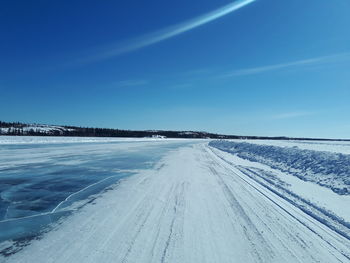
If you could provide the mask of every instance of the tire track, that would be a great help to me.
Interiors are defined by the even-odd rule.
[[[238,178],[251,187],[257,192],[263,196],[271,202],[277,207],[283,211],[287,214],[292,218],[305,227],[335,250],[337,251],[343,256],[349,260],[350,260],[350,257],[349,252],[344,251],[333,244],[312,227],[297,217],[277,202],[264,192],[267,190],[267,193],[271,191],[267,188],[264,189],[265,191],[263,191],[259,189],[250,182],[245,178],[244,178],[236,173],[236,172],[232,170],[232,168],[227,167],[230,171],[232,173]],[[227,161],[220,156],[216,155],[209,147],[207,151],[210,151],[211,155],[216,157],[216,158],[222,162],[226,163],[226,166],[234,166],[233,164]],[[305,214],[303,217],[303,219],[308,221],[312,224],[314,225],[314,223],[310,218],[309,220],[309,215]],[[293,202],[288,204],[294,206]],[[252,178],[246,174],[251,180]],[[338,233],[331,231],[335,234],[337,234]],[[344,262],[340,260],[339,258],[339,262]],[[277,193],[271,192],[273,194],[272,195]],[[277,195],[277,196],[281,198],[281,196]],[[286,200],[283,197],[282,200]],[[335,257],[337,256],[333,254]],[[324,231],[323,228],[322,231]],[[321,223],[323,222],[318,222]]]

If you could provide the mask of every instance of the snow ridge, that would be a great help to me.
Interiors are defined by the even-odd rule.
[[[331,189],[336,193],[342,195],[350,195],[350,155],[339,153],[325,152],[302,149],[295,147],[284,147],[265,145],[260,145],[243,142],[221,141],[214,141],[209,143],[209,145],[216,148],[236,155],[241,158],[246,159],[250,161],[262,163],[271,167],[291,174],[305,181],[310,181]]]

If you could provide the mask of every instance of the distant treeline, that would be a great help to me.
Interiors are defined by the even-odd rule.
[[[18,128],[22,128],[27,126],[29,125],[18,122],[4,122],[0,121],[0,128],[9,128],[13,127]]]
[[[104,128],[78,127],[74,126],[58,125],[27,124],[16,122],[6,122],[0,121],[0,135],[30,136],[62,136],[85,137],[126,137],[137,138],[157,136],[164,136],[168,138],[194,138],[203,139],[207,138],[214,139],[255,139],[266,140],[301,140],[336,141],[331,139],[294,138],[286,137],[282,136],[278,137],[254,136],[225,135],[212,133],[193,131],[176,131],[154,130],[137,131],[133,130],[127,130]],[[350,140],[341,140],[344,141],[350,141]]]

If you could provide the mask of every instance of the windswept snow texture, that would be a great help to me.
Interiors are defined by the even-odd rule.
[[[244,140],[246,142],[253,144],[273,146],[284,147],[295,147],[301,149],[317,151],[321,151],[337,153],[350,154],[350,140],[344,141],[326,141],[304,140]],[[232,140],[230,141],[239,141],[243,142],[243,140]]]
[[[234,154],[241,158],[254,162],[265,164],[273,168],[293,175],[305,181],[310,181],[331,189],[335,192],[342,195],[350,195],[350,154],[346,154],[327,151],[319,151],[299,148],[295,145],[292,147],[284,147],[272,145],[267,145],[252,143],[229,141],[212,141],[209,145],[222,150]]]

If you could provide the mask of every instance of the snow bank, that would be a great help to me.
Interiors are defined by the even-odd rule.
[[[350,155],[341,153],[330,152],[301,149],[295,146],[291,147],[285,147],[270,145],[263,145],[243,142],[223,141],[212,141],[209,145],[219,149],[236,155],[241,158],[246,159],[250,161],[262,163],[279,170],[283,172],[287,172],[305,181],[310,181],[331,189],[335,192],[342,195],[350,195]]]
[[[305,150],[322,151],[341,153],[346,154],[350,154],[350,141],[326,141],[306,140],[229,140],[236,142],[245,142],[253,144],[273,146],[284,147],[294,147]]]

